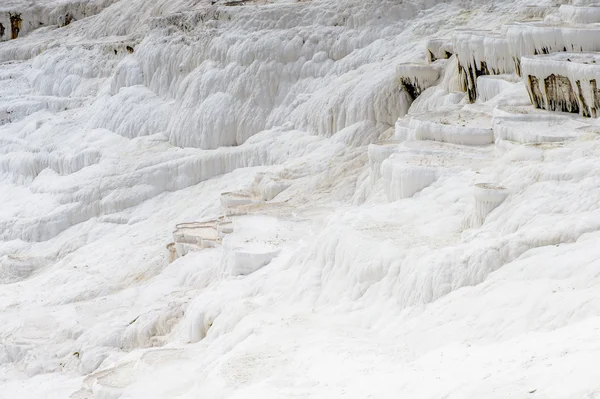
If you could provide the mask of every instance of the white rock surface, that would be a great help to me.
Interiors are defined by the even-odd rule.
[[[125,398],[389,398],[593,398],[599,395],[597,366],[600,362],[599,140],[595,119],[523,106],[528,99],[523,80],[508,84],[495,78],[480,78],[478,102],[470,105],[461,90],[456,54],[446,59],[450,43],[437,43],[439,78],[414,101],[398,81],[397,65],[424,62],[435,38],[451,38],[457,29],[505,34],[481,48],[478,40],[463,43],[471,55],[499,65],[547,51],[595,52],[597,25],[584,23],[582,10],[567,18],[552,1],[498,0],[311,0],[259,0],[240,3],[173,0],[5,0],[0,3],[0,157],[0,399]],[[465,224],[474,213],[473,185],[490,181],[510,189],[510,196],[478,225]],[[204,220],[219,221],[209,232],[223,242],[220,248],[201,248],[203,235],[168,246],[175,225]],[[398,118],[398,151],[381,163],[382,179],[370,183],[369,144],[393,139]],[[6,14],[19,12],[22,20],[18,38],[7,40]],[[433,123],[435,128],[409,138],[410,121]],[[247,193],[247,197],[224,196],[225,205],[246,202],[223,212],[220,193]],[[571,78],[589,80],[584,66]],[[488,129],[480,135],[464,134],[469,128]],[[492,120],[496,145],[472,145],[489,143]],[[568,5],[591,7],[589,0]],[[546,21],[515,23],[535,17]]]
[[[475,211],[475,216],[478,223],[479,224],[483,223],[487,215],[504,202],[509,193],[507,189],[499,185],[491,183],[477,183],[474,187]]]

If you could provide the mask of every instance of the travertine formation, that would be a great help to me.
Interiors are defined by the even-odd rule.
[[[521,63],[522,72],[533,104],[539,108],[555,111],[578,113],[586,117],[598,118],[600,107],[600,89],[597,84],[600,79],[600,53],[554,53],[554,54],[523,57]]]
[[[596,39],[600,34],[600,8],[593,2],[577,2],[571,5],[561,5],[559,11],[560,21],[553,20],[517,22],[505,25],[500,32],[482,31],[456,31],[453,38],[454,50],[458,60],[460,78],[462,89],[466,92],[470,102],[475,102],[483,93],[484,99],[489,99],[489,89],[493,89],[497,83],[481,80],[482,77],[493,75],[507,75],[506,80],[511,81],[510,74],[517,74],[523,78],[531,97],[532,102],[536,107],[554,111],[579,113],[583,116],[597,117],[596,81],[599,71],[596,66],[598,56],[593,52],[600,51],[600,42]],[[486,84],[484,94],[478,87],[479,81]],[[437,42],[433,42],[432,47],[435,51]]]
[[[499,185],[491,183],[477,183],[474,187],[475,209],[475,218],[474,225],[476,226],[482,224],[488,214],[500,205],[508,197],[509,193],[507,189]]]

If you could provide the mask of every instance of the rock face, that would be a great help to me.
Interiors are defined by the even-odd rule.
[[[451,41],[444,39],[428,39],[426,44],[427,54],[427,62],[432,63],[439,59],[449,59],[453,55],[454,51]]]
[[[396,69],[397,76],[401,84],[413,100],[417,98],[424,90],[436,83],[440,76],[440,72],[439,68],[431,65],[426,65],[411,63],[399,65]]]
[[[65,27],[71,24],[72,22],[96,15],[106,8],[120,0],[47,0],[31,1],[7,0],[4,2],[0,3],[0,42],[20,38],[40,28],[48,28],[53,29],[59,27]]]
[[[521,398],[530,397],[561,399],[597,397],[600,356],[600,199],[598,94],[597,39],[596,10],[584,1],[537,1],[523,0],[0,0],[0,351],[0,397],[13,399],[65,398],[84,399],[397,397],[400,392],[411,398]]]
[[[467,92],[467,95],[470,102],[474,102],[477,98],[477,78],[481,76],[492,75],[510,74],[515,72],[514,63],[510,56],[508,41],[506,37],[486,31],[459,31],[454,34],[454,46],[458,62],[461,85],[463,90]]]
[[[21,15],[17,13],[11,14],[13,13],[9,13],[10,22],[11,30],[11,39],[15,39],[18,37],[21,30],[21,26],[22,22]]]
[[[383,141],[374,143],[369,145],[368,150],[369,161],[371,172],[371,179],[373,183],[381,178],[381,166],[384,161],[397,151],[400,142],[395,140],[388,141]]]
[[[586,117],[599,117],[600,94],[597,85],[597,80],[600,76],[600,54],[576,53],[556,53],[556,54],[522,57],[522,71],[531,100],[536,107],[554,111],[578,113]]]
[[[475,208],[475,213],[476,223],[480,225],[485,220],[486,216],[501,204],[510,195],[507,189],[499,185],[490,183],[477,183],[474,188]]]

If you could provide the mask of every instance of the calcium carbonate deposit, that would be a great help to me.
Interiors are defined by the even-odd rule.
[[[368,398],[455,399],[592,399],[600,396],[600,121],[600,0],[48,0],[0,0],[0,399],[193,399]]]

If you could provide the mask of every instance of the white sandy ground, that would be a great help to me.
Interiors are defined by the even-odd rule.
[[[425,59],[425,38],[448,37],[454,28],[496,28],[532,13],[527,1],[357,1],[247,2],[245,6],[212,6],[202,1],[145,0],[87,1],[94,14],[63,28],[47,26],[0,45],[0,398],[428,398],[600,398],[600,145],[596,121],[566,114],[543,121],[548,112],[532,109],[524,88],[511,78],[486,90],[486,102],[476,103],[477,120],[459,112],[461,95],[445,91],[456,86],[455,66],[415,104],[411,118],[447,107],[451,126],[502,126],[507,135],[486,146],[471,148],[451,143],[408,142],[401,148],[435,152],[436,179],[413,197],[387,203],[383,179],[371,182],[367,144],[391,138],[394,122],[409,111],[410,98],[398,88],[396,65]],[[288,187],[267,203],[252,207],[255,218],[238,219],[222,247],[191,253],[169,264],[166,245],[176,224],[221,216],[219,193],[244,190],[270,197],[266,187]],[[474,229],[474,183],[501,183],[511,194]],[[234,273],[230,255],[236,248],[280,250],[268,265],[252,273]],[[36,19],[29,3],[11,0],[5,8],[18,7],[24,17]],[[536,12],[555,18],[559,10],[541,1]],[[44,7],[83,7],[63,0],[42,2]],[[570,131],[564,142],[537,142]]]

